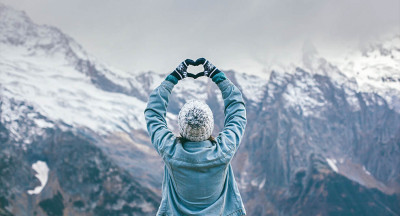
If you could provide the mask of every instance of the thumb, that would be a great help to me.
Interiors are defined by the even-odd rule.
[[[206,59],[204,58],[198,58],[195,63],[197,65],[204,64],[206,61]]]
[[[194,61],[191,59],[186,59],[184,62],[188,65],[195,65],[195,61]]]
[[[204,72],[200,72],[196,74],[194,78],[195,79],[200,78],[198,77],[204,76]]]
[[[197,78],[196,75],[188,72],[187,75],[187,77],[191,77],[195,79]]]

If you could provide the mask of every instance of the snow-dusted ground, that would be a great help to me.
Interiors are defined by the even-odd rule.
[[[49,169],[46,162],[40,160],[32,164],[32,169],[33,169],[38,173],[34,175],[40,180],[41,185],[36,187],[32,190],[28,190],[27,193],[31,195],[41,193],[41,192],[46,185],[48,180],[48,177]]]

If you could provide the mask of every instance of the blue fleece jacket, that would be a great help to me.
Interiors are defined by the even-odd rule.
[[[144,112],[148,130],[152,143],[159,154],[162,157],[165,164],[162,188],[162,199],[157,215],[226,215],[233,216],[246,214],[244,206],[235,180],[233,171],[230,163],[234,155],[238,148],[246,126],[246,114],[245,105],[240,91],[230,80],[226,79],[216,78],[218,80],[218,86],[222,93],[225,109],[224,108],[225,117],[224,128],[219,134],[214,143],[208,140],[197,142],[190,142],[180,143],[171,131],[169,130],[165,119],[168,105],[168,100],[174,86],[173,82],[166,80],[162,82],[160,86],[153,90],[149,98],[147,106]]]

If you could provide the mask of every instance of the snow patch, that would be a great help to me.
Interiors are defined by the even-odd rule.
[[[316,116],[316,108],[320,108],[326,105],[325,104],[324,98],[322,93],[319,89],[315,87],[317,85],[314,80],[310,77],[304,78],[301,80],[297,81],[293,84],[288,84],[286,90],[286,91],[283,95],[287,102],[287,106],[291,106],[295,108],[299,112],[299,108],[301,108],[301,111],[304,116]]]
[[[35,119],[35,123],[41,128],[51,128],[55,125],[52,123],[48,122],[43,119]]]
[[[47,183],[48,179],[49,168],[48,167],[46,162],[40,160],[33,164],[32,163],[32,168],[38,173],[34,175],[40,180],[41,185],[36,187],[32,190],[28,190],[27,193],[31,195],[41,193],[41,192]]]
[[[346,100],[350,106],[352,111],[355,112],[360,110],[361,109],[359,101],[358,97],[357,99],[356,91],[346,87],[345,86],[344,90],[346,94]]]
[[[266,182],[266,178],[264,176],[264,178],[260,184],[259,186],[259,190],[260,190],[264,187]]]
[[[253,102],[257,103],[261,102],[261,100],[263,96],[266,84],[267,84],[267,80],[262,78],[258,76],[252,76],[245,74],[240,73],[236,73],[235,76],[238,85],[240,85],[242,92],[246,98]]]
[[[372,175],[371,174],[365,167],[364,165],[363,167],[362,167],[364,172],[368,175]]]
[[[327,161],[329,166],[334,170],[332,171],[338,172],[338,167],[336,165],[337,162],[336,159],[332,159],[326,158],[326,162]]]

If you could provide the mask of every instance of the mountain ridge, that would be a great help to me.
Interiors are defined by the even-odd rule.
[[[163,162],[152,148],[146,130],[143,112],[149,94],[166,76],[155,72],[131,73],[115,70],[88,55],[78,43],[55,27],[34,24],[26,15],[0,3],[0,88],[0,177],[0,214],[36,214],[59,215],[66,211],[79,215],[106,214],[132,214],[145,215],[156,211],[160,197]],[[400,40],[400,36],[394,36],[392,41],[381,42],[343,62],[336,64],[318,55],[317,51],[305,51],[303,64],[274,68],[266,77],[226,71],[226,75],[241,89],[247,106],[248,124],[240,149],[232,161],[236,176],[249,215],[365,214],[370,215],[377,213],[391,215],[399,214],[400,174],[400,145],[400,123],[399,70],[400,47],[395,41]],[[195,98],[206,101],[213,111],[215,122],[214,136],[224,127],[222,99],[217,87],[207,77],[196,80],[186,79],[176,85],[170,99],[167,117],[168,126],[177,134],[176,116],[186,100]],[[48,181],[40,194],[27,195],[27,191],[40,185],[31,166],[40,159],[49,166]],[[349,205],[336,197],[352,200]],[[60,206],[54,210],[51,205]]]

